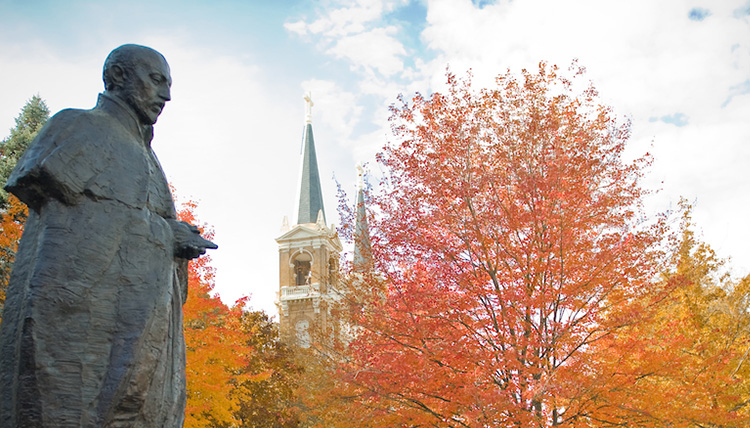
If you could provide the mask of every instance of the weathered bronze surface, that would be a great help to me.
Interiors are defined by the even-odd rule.
[[[107,58],[104,69],[105,90],[92,110],[63,110],[50,119],[19,162],[5,187],[31,208],[10,281],[0,332],[0,427],[182,427],[185,402],[185,353],[182,329],[182,306],[187,296],[187,261],[217,246],[199,236],[197,228],[177,220],[173,200],[162,169],[151,148],[152,128],[170,96],[170,69],[162,54],[144,46],[126,45],[115,49]]]

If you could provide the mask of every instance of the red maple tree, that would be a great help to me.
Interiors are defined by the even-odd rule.
[[[667,292],[670,285],[653,281],[665,257],[660,243],[664,233],[664,222],[642,223],[639,208],[644,192],[638,183],[649,157],[630,162],[622,160],[631,124],[618,121],[609,107],[601,104],[594,88],[581,85],[584,71],[572,66],[573,77],[564,78],[556,67],[541,63],[537,72],[499,75],[496,88],[474,91],[469,78],[463,81],[448,72],[448,91],[427,97],[419,95],[391,109],[395,138],[378,158],[387,171],[381,191],[370,198],[379,217],[372,219],[373,253],[379,276],[360,276],[350,298],[361,307],[352,322],[359,327],[346,368],[349,383],[358,387],[360,406],[381,408],[380,422],[398,426],[542,426],[579,424],[588,417],[597,367],[592,366],[594,344],[644,317]]]

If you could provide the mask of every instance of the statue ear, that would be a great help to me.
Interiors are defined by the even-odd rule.
[[[111,69],[111,73],[110,77],[112,81],[114,87],[119,88],[124,87],[124,83],[128,78],[128,73],[126,69],[119,65],[113,65]]]

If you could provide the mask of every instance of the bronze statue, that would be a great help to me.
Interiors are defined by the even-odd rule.
[[[0,428],[33,427],[182,427],[184,418],[185,394],[185,355],[181,309],[187,295],[187,261],[217,246],[201,237],[194,226],[178,221],[168,183],[151,147],[152,127],[170,97],[171,75],[164,56],[147,47],[126,44],[111,52],[104,65],[105,90],[92,110],[63,110],[50,119],[21,159],[5,187],[31,208],[10,281],[0,332]]]

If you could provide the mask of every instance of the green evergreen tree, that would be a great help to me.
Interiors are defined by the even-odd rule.
[[[16,127],[11,129],[9,137],[0,142],[0,314],[4,306],[5,295],[17,248],[28,212],[23,204],[17,199],[11,197],[3,188],[21,156],[31,143],[48,119],[50,114],[48,107],[39,95],[34,95],[24,106],[16,120]]]
[[[15,120],[16,124],[15,128],[11,129],[9,137],[4,140],[0,143],[0,209],[6,210],[8,201],[8,193],[2,189],[7,181],[19,158],[25,151],[50,116],[50,111],[43,99],[38,95],[34,95],[23,107],[20,114]]]

